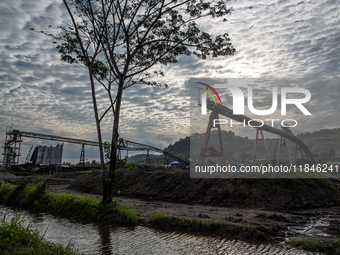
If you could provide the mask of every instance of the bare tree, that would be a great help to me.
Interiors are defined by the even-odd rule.
[[[226,32],[213,38],[209,33],[200,30],[196,22],[200,19],[217,18],[225,17],[231,11],[226,6],[224,1],[217,1],[213,3],[202,0],[63,0],[71,19],[60,26],[61,32],[57,35],[48,34],[53,37],[61,55],[62,60],[72,63],[79,63],[88,69],[92,93],[99,143],[102,145],[102,140],[100,128],[100,122],[107,113],[111,111],[113,115],[110,169],[108,174],[103,180],[103,203],[112,202],[112,192],[115,176],[119,121],[123,91],[136,84],[145,84],[153,86],[168,86],[151,80],[154,77],[165,74],[159,69],[161,65],[177,63],[179,55],[195,55],[201,59],[205,59],[209,56],[215,57],[232,55],[235,51]],[[95,85],[100,85],[106,90],[110,103],[103,114],[99,117],[96,100]],[[104,165],[103,149],[100,145],[101,164]]]

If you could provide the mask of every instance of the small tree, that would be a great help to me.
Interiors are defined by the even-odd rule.
[[[200,30],[196,22],[198,20],[226,16],[230,11],[222,0],[213,3],[202,0],[63,0],[71,20],[60,26],[61,33],[57,35],[47,34],[54,38],[61,55],[62,60],[72,63],[79,63],[88,69],[92,93],[100,149],[101,161],[103,170],[104,160],[100,127],[100,122],[108,112],[112,110],[113,120],[110,165],[109,173],[103,180],[103,203],[112,202],[112,193],[116,164],[117,145],[119,135],[118,130],[122,96],[124,90],[136,84],[145,84],[153,86],[168,86],[151,80],[154,76],[165,75],[161,70],[155,70],[161,65],[177,63],[179,55],[195,55],[201,59],[205,59],[209,56],[215,57],[232,55],[235,51],[231,44],[227,33],[213,37],[208,33]],[[99,117],[95,93],[95,82],[101,85],[107,92],[110,103],[103,115]]]

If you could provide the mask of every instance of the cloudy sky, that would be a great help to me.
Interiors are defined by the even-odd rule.
[[[340,76],[340,9],[338,0],[328,1],[291,1],[287,0],[277,1],[233,1],[227,3],[233,10],[227,21],[218,26],[212,18],[200,24],[213,33],[228,32],[236,51],[235,56],[201,61],[194,57],[181,57],[178,64],[166,67],[166,81],[170,85],[169,89],[136,85],[125,91],[120,126],[120,135],[126,139],[163,148],[179,139],[189,135],[189,88],[193,80],[199,79],[252,78],[264,77],[281,78],[301,77],[310,78],[335,78]],[[24,131],[91,140],[96,140],[96,131],[87,71],[76,65],[71,65],[62,62],[50,39],[29,29],[33,27],[38,30],[46,30],[48,25],[56,26],[68,16],[61,0],[1,0],[0,8],[0,142],[4,142],[6,130],[10,127]],[[80,145],[67,144],[64,148],[63,161],[78,162],[80,154]],[[25,138],[22,147],[23,160],[32,145],[43,144],[56,144],[52,142]],[[104,140],[110,140],[112,119],[108,118],[102,124]],[[86,157],[90,160],[98,158],[97,148],[87,146]],[[100,109],[104,111],[107,100],[104,92],[98,91]]]

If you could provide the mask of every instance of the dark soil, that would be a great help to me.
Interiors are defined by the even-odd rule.
[[[189,172],[184,170],[172,171],[119,170],[116,175],[117,179],[114,192],[120,196],[132,198],[140,198],[144,200],[158,200],[170,202],[190,204],[196,204],[226,207],[253,208],[260,208],[268,210],[277,210],[281,211],[306,209],[335,206],[340,206],[340,180],[316,179],[191,179]],[[99,171],[78,176],[70,186],[71,189],[96,194],[102,194],[101,175]]]

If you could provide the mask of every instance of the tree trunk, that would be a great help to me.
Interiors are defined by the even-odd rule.
[[[94,81],[92,73],[92,69],[90,65],[89,64],[89,69],[88,67],[91,84],[91,87],[92,97],[94,109],[95,117],[97,132],[99,146],[100,156],[101,169],[103,172],[104,168],[104,160],[103,145],[101,131],[98,113],[95,91]]]
[[[112,202],[112,193],[114,185],[115,179],[115,173],[117,162],[117,150],[119,134],[118,132],[121,103],[124,81],[120,81],[119,84],[115,107],[114,112],[113,131],[112,136],[111,148],[110,163],[110,167],[108,175],[106,179],[103,183],[103,203],[106,204]]]

